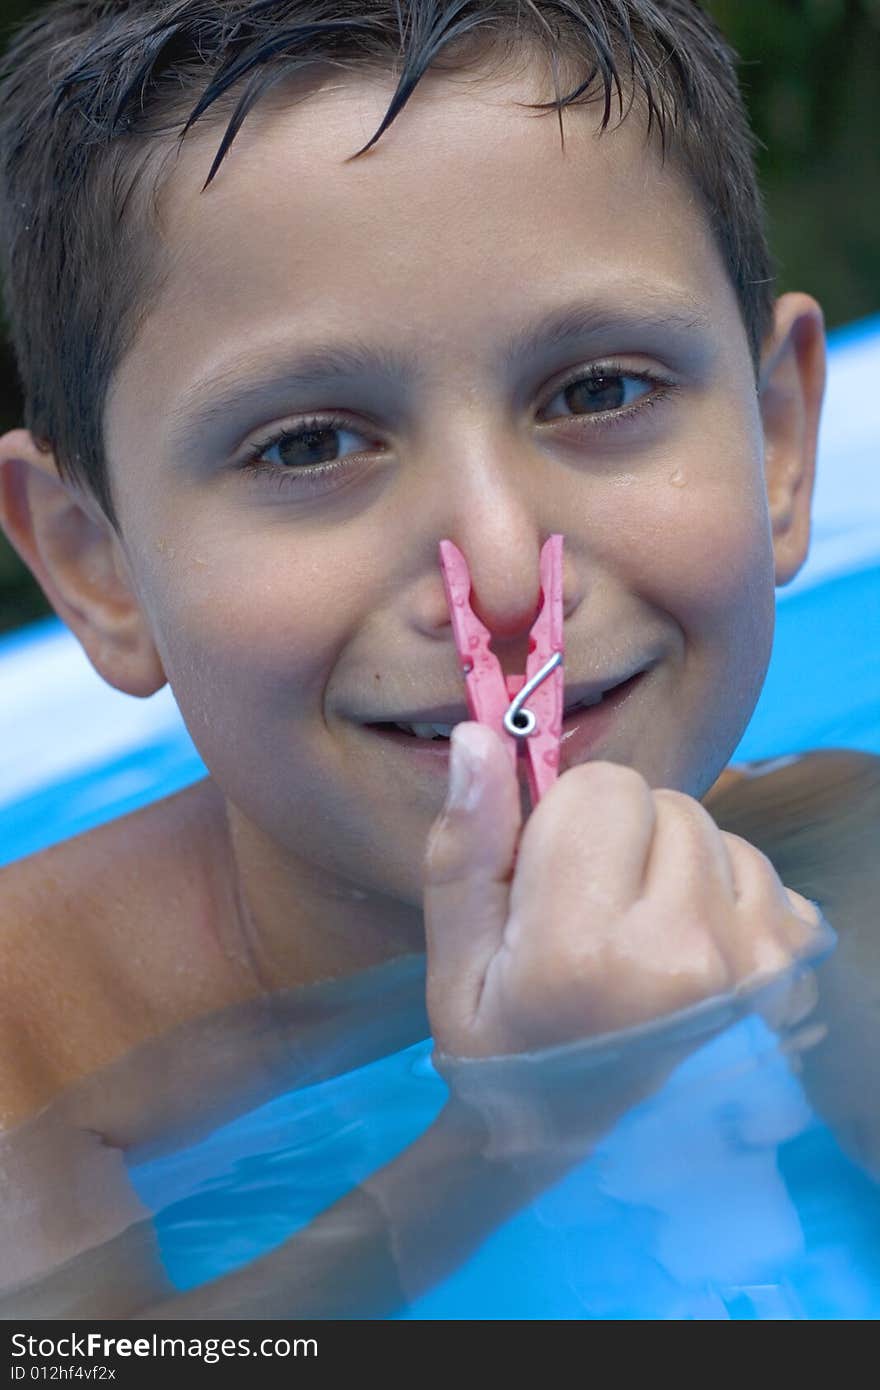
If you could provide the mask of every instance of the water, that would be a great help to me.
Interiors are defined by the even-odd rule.
[[[567,1156],[522,1202],[504,1203],[487,1219],[506,1166],[529,1168],[520,1156],[495,1162],[470,1206],[443,1196],[454,1161],[442,1154],[395,1178],[395,1161],[410,1157],[445,1109],[448,1089],[432,1064],[429,1038],[401,1048],[394,1037],[419,1027],[420,966],[416,960],[379,967],[370,989],[385,990],[382,1011],[358,1014],[358,985],[324,984],[188,1025],[75,1088],[0,1143],[0,1171],[7,1181],[4,1285],[0,1315],[82,1317],[111,1313],[121,1283],[143,1290],[138,1306],[221,1288],[223,1278],[289,1251],[287,1263],[266,1269],[255,1300],[228,1309],[230,1316],[361,1316],[400,1319],[873,1319],[880,1315],[880,1144],[865,1141],[866,1126],[880,1127],[874,1075],[879,1023],[876,1009],[855,1064],[851,1090],[837,1094],[830,1125],[809,1100],[824,1065],[813,1013],[801,1007],[782,1028],[731,1002],[714,1033],[690,1031],[691,1050],[654,1088],[588,1143],[566,1131]],[[344,1211],[364,1182],[394,1221],[394,1260],[386,1271],[365,1246],[363,1211]],[[632,1066],[602,1071],[594,1054],[583,1074],[584,1114],[601,1110],[612,1090],[631,1081]],[[122,1115],[117,1148],[96,1138],[100,1109]],[[371,1273],[367,1295],[338,1303],[360,1263]],[[335,1241],[314,1237],[320,1214],[338,1215]],[[165,1113],[161,1125],[139,1126],[159,1095]],[[671,1042],[661,1036],[641,1053],[651,1059]],[[337,1008],[345,1015],[341,1029],[327,1026]],[[426,1285],[425,1260],[442,1274]]]
[[[735,1024],[692,1056],[659,1094],[630,1112],[582,1163],[489,1234],[480,1248],[447,1279],[395,1315],[417,1319],[758,1318],[873,1318],[880,1315],[880,1194],[813,1112],[771,1033],[756,1017]],[[164,1263],[175,1285],[185,1290],[238,1267],[278,1244],[418,1138],[445,1103],[446,1088],[431,1066],[429,1041],[342,1077],[279,1098],[185,1152],[134,1167],[130,1174],[140,1197],[154,1210]]]

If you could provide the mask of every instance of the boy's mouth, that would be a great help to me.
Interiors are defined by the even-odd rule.
[[[577,753],[582,756],[586,749],[581,745],[593,743],[608,727],[611,717],[638,684],[645,672],[644,668],[614,684],[606,683],[605,688],[574,687],[566,699],[562,726],[561,743],[563,748],[574,738],[577,744]],[[465,707],[453,710],[448,708],[421,712],[435,716],[431,718],[368,722],[365,726],[392,743],[447,762],[450,735],[455,725],[472,718]]]

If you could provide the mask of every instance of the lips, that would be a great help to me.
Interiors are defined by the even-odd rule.
[[[647,673],[642,670],[607,692],[598,705],[574,711],[563,719],[560,746],[560,772],[587,760],[594,748],[616,723],[618,715],[641,684]]]
[[[563,717],[562,734],[563,741],[566,736],[566,730],[576,727],[580,715],[591,710],[598,711],[605,708],[617,708],[626,698],[630,691],[645,672],[640,671],[619,684],[611,688],[603,694],[601,700],[596,704],[571,710]]]
[[[560,744],[560,770],[584,760],[591,749],[610,727],[617,712],[628,699],[646,673],[642,670],[618,685],[606,691],[598,704],[572,710],[563,719]],[[447,773],[449,757],[449,739],[443,736],[435,739],[421,738],[403,731],[389,722],[362,725],[386,744],[400,749],[424,767]],[[520,758],[521,774],[525,776],[525,766]]]

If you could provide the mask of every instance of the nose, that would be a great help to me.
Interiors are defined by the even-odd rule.
[[[509,536],[483,534],[482,538],[469,534],[460,538],[453,533],[449,536],[463,553],[467,562],[472,584],[470,599],[472,610],[492,635],[491,649],[497,657],[505,674],[518,674],[524,671],[528,652],[530,631],[542,605],[540,578],[540,553],[542,537],[536,533],[525,537],[520,534],[515,541]]]
[[[468,434],[467,422],[454,441],[454,476],[438,465],[434,475],[438,483],[428,508],[434,548],[441,590],[437,541],[445,537],[454,543],[465,557],[471,580],[470,607],[492,636],[491,648],[506,676],[524,673],[531,631],[542,606],[541,553],[544,544],[553,533],[566,534],[565,518],[545,459],[508,434]],[[565,573],[570,564],[563,546],[563,615],[568,615],[577,599],[565,591]]]

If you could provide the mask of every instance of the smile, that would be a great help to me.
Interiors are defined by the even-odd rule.
[[[638,688],[647,673],[644,669],[600,693],[591,694],[566,707],[561,730],[561,748],[571,763],[582,760],[590,750],[611,728],[616,714]],[[434,765],[445,772],[448,767],[449,739],[456,724],[471,718],[463,709],[459,717],[452,722],[388,721],[369,723],[363,726],[381,738],[386,744],[403,750],[427,766]]]

